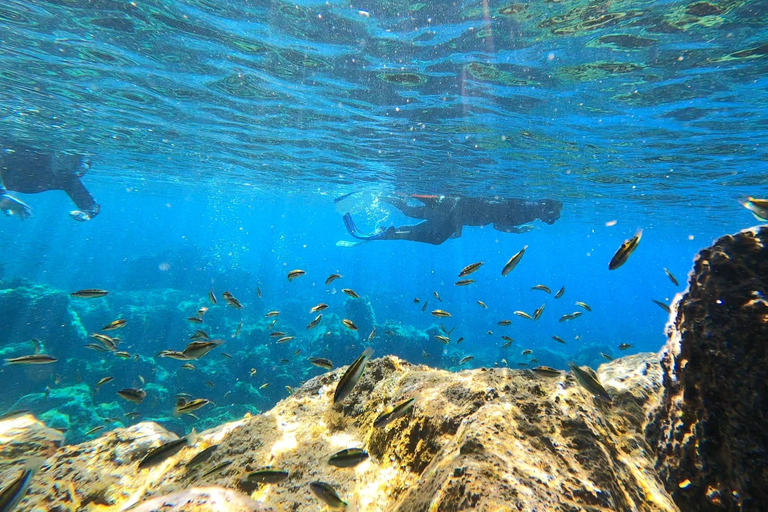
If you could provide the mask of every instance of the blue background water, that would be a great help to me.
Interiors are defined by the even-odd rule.
[[[532,347],[541,364],[561,364],[569,358],[596,366],[600,350],[617,356],[620,342],[635,345],[629,352],[660,349],[667,315],[651,299],[668,302],[683,288],[696,251],[721,235],[756,223],[736,200],[746,195],[766,195],[766,73],[768,58],[765,2],[655,2],[461,3],[448,5],[424,3],[228,2],[50,2],[5,2],[0,8],[0,139],[92,154],[93,169],[83,180],[103,208],[91,223],[75,223],[65,213],[73,208],[62,192],[21,197],[35,209],[32,220],[2,219],[4,281],[20,277],[65,292],[96,286],[110,290],[112,313],[142,317],[142,329],[120,333],[131,351],[151,359],[161,348],[183,349],[193,328],[184,319],[205,303],[208,290],[231,291],[246,306],[241,312],[221,305],[209,312],[211,324],[228,340],[224,349],[242,359],[230,362],[212,351],[191,375],[178,377],[180,362],[160,359],[155,380],[170,395],[183,390],[225,404],[231,378],[272,383],[256,400],[246,391],[229,396],[263,410],[309,375],[305,356],[331,356],[337,365],[349,363],[362,349],[367,332],[322,342],[304,332],[310,306],[325,301],[342,318],[348,301],[340,288],[354,288],[372,306],[380,332],[372,345],[414,361],[457,370],[459,357],[475,355],[465,367],[524,362],[520,350]],[[561,220],[520,235],[466,227],[461,238],[436,246],[408,242],[377,242],[353,248],[336,247],[336,241],[348,238],[332,198],[355,189],[559,199],[565,203]],[[22,395],[83,381],[91,385],[107,371],[122,373],[122,388],[136,382],[137,367],[116,365],[81,347],[88,339],[53,339],[46,348],[61,359],[59,366],[2,369],[12,385],[2,405],[9,407]],[[402,339],[396,347],[379,341],[386,322],[434,334],[440,321],[427,313],[438,305],[454,315],[441,321],[466,341],[446,347],[434,339]],[[299,334],[289,347],[274,347],[266,334],[247,331],[270,309],[283,309],[280,321]],[[640,227],[644,229],[642,243],[626,265],[610,273],[606,267],[615,250]],[[460,268],[477,260],[486,262],[470,287],[454,287]],[[36,326],[18,326],[2,333],[5,346],[24,343]],[[503,278],[500,267],[525,244],[530,246],[517,270]],[[560,315],[576,311],[575,300],[586,301],[594,310],[570,322],[558,323]],[[544,302],[548,305],[538,323],[517,318],[513,310],[532,311]],[[529,288],[540,283],[567,291],[560,300]],[[142,404],[157,415],[173,406],[169,395],[162,404]],[[308,273],[290,284],[285,274],[296,267]],[[345,277],[327,288],[323,280],[334,271]],[[517,340],[512,348],[500,349],[503,333]],[[245,329],[238,339],[229,336],[241,318]],[[682,286],[673,287],[662,267],[676,275]],[[40,324],[41,340],[57,326]],[[374,208],[368,226],[386,216]],[[94,317],[85,328],[90,333],[101,325]],[[495,325],[505,317],[514,320],[509,328]],[[97,401],[115,401],[106,392]]]

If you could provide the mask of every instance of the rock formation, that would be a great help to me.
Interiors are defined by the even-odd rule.
[[[765,510],[768,505],[768,273],[768,227],[762,226],[718,239],[713,246],[701,251],[695,261],[688,289],[679,301],[662,363],[664,374],[664,396],[661,408],[647,427],[648,438],[658,451],[658,473],[683,511],[748,510]]]

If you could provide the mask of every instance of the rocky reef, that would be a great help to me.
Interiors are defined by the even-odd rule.
[[[744,510],[765,510],[768,498],[768,228],[764,226],[722,237],[698,254],[687,291],[679,300],[662,360],[664,393],[662,404],[647,428],[648,439],[658,450],[658,473],[677,503],[685,511]]]

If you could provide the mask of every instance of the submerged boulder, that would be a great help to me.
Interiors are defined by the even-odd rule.
[[[763,226],[720,238],[710,247],[701,251],[695,261],[688,289],[678,301],[668,342],[662,358],[664,394],[662,404],[646,428],[647,439],[657,449],[659,474],[680,508],[687,511],[744,510],[763,510],[768,500],[768,340],[768,227]]]

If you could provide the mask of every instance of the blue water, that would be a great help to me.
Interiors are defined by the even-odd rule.
[[[235,402],[238,412],[265,410],[306,379],[323,371],[307,364],[306,356],[331,357],[337,366],[350,363],[366,346],[416,362],[453,370],[495,365],[549,364],[563,368],[568,359],[596,367],[608,355],[660,349],[668,315],[650,300],[669,302],[683,289],[696,252],[719,236],[757,223],[737,200],[767,194],[766,156],[768,41],[766,2],[716,4],[659,2],[505,4],[501,3],[297,3],[54,1],[34,2],[5,1],[0,8],[0,140],[91,154],[93,168],[82,180],[103,208],[93,222],[75,223],[66,213],[74,208],[62,192],[18,196],[35,210],[32,220],[1,219],[3,288],[46,284],[55,294],[95,287],[111,291],[94,312],[90,301],[69,300],[88,334],[120,315],[130,322],[120,334],[128,351],[142,361],[123,361],[82,348],[89,341],[58,325],[60,317],[41,310],[26,317],[15,311],[2,325],[3,358],[29,353],[29,338],[38,337],[59,361],[53,365],[3,368],[0,373],[13,384],[0,400],[0,410],[27,404],[40,415],[62,407],[41,397],[110,375],[117,377],[83,406],[104,409],[86,418],[79,412],[56,420],[72,430],[72,441],[100,421],[136,409],[178,431],[195,421],[172,417],[173,394],[184,391],[216,402],[200,422],[226,419],[226,406]],[[401,241],[382,241],[351,248],[337,246],[338,240],[350,240],[332,198],[361,189],[372,195],[396,191],[563,200],[562,219],[524,234],[506,234],[487,228],[465,228],[462,237],[437,246]],[[246,306],[239,311],[220,304],[207,313],[205,327],[228,341],[186,371],[178,361],[154,357],[161,349],[183,349],[195,327],[185,320],[205,304],[210,290],[231,292]],[[340,320],[349,312],[345,286],[358,292],[375,313],[377,334],[346,332],[339,322],[318,327],[332,334],[318,338],[306,329],[310,307],[325,301]],[[268,310],[282,310],[278,325],[298,337],[283,347],[257,328]],[[607,271],[612,254],[639,228],[645,229],[639,248],[619,270]],[[405,220],[378,207],[354,215],[368,229]],[[116,389],[141,385],[147,383],[148,399],[137,408],[115,397]],[[472,286],[454,287],[462,266],[484,260]],[[518,267],[505,278],[499,273],[506,260],[525,245],[530,246]],[[386,331],[397,325],[423,335],[387,343]],[[586,301],[593,310],[570,322],[557,322],[561,315],[579,310],[574,301]],[[547,308],[537,323],[512,315],[516,309],[531,313],[544,302]],[[561,300],[531,289],[536,283],[567,290]],[[433,338],[440,324],[455,329],[448,347]],[[436,306],[451,312],[451,318],[437,319],[428,313]],[[297,267],[308,274],[290,283],[285,274]],[[345,277],[326,287],[325,277],[337,271]],[[682,283],[676,288],[663,273],[666,266]],[[517,340],[504,349],[501,334]],[[241,336],[231,337],[242,319]],[[476,359],[459,367],[466,354]]]

